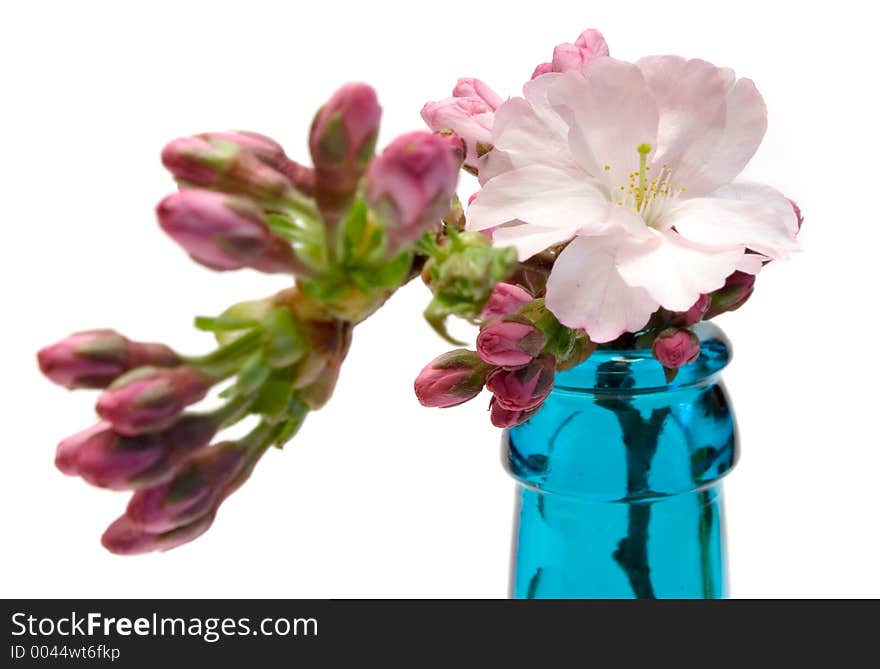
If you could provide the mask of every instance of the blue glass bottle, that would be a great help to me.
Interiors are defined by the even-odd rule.
[[[718,326],[705,322],[695,328],[701,342],[701,355],[668,383],[661,366],[647,350],[615,350],[602,346],[583,364],[556,375],[554,388],[541,410],[526,422],[504,432],[504,463],[518,482],[510,594],[517,598],[716,598],[726,596],[727,586],[721,479],[736,462],[736,431],[734,415],[719,374],[731,358],[730,343]]]

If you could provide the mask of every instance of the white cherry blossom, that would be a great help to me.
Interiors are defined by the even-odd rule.
[[[654,56],[632,63],[597,56],[579,69],[544,74],[525,84],[524,97],[507,100],[496,109],[491,135],[493,147],[479,170],[483,187],[468,211],[468,229],[492,231],[495,244],[515,246],[522,260],[552,245],[568,243],[555,262],[547,287],[546,304],[565,326],[584,328],[595,342],[611,341],[625,332],[639,331],[658,307],[685,312],[701,295],[720,288],[735,269],[755,274],[767,259],[782,259],[796,249],[797,217],[789,201],[780,192],[763,185],[734,181],[756,151],[766,130],[766,105],[752,82],[707,62],[672,56]]]

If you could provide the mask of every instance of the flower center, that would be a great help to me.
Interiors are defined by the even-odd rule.
[[[640,215],[648,226],[660,227],[662,214],[669,206],[686,188],[672,181],[672,174],[668,165],[663,164],[655,177],[651,175],[652,166],[648,164],[648,156],[652,150],[651,145],[643,143],[635,147],[639,157],[639,170],[628,174],[628,184],[616,186],[612,191],[611,196],[618,206],[631,208]],[[612,169],[606,165],[606,171]]]

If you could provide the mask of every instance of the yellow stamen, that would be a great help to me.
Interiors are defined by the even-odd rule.
[[[645,143],[639,145],[636,149],[639,154],[639,182],[636,194],[636,201],[637,209],[641,209],[642,204],[645,198],[647,187],[647,157],[653,148],[649,145]]]

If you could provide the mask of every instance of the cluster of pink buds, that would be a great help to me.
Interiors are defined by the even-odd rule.
[[[162,150],[162,162],[178,182],[179,191],[166,196],[156,208],[160,227],[198,263],[217,271],[248,269],[292,276],[296,283],[269,298],[236,304],[216,318],[196,318],[196,326],[213,334],[219,347],[204,356],[186,357],[161,344],[134,342],[108,329],[77,333],[38,352],[39,368],[52,380],[67,388],[103,388],[95,407],[101,422],[62,441],[56,451],[57,468],[99,487],[134,492],[124,514],[105,531],[102,544],[114,553],[131,554],[172,548],[195,538],[211,526],[221,502],[242,484],[270,445],[281,446],[293,437],[308,412],[328,402],[351,342],[353,328],[380,307],[396,289],[420,273],[425,258],[417,256],[416,243],[423,236],[434,240],[453,204],[458,172],[465,157],[465,144],[452,133],[413,132],[394,139],[379,156],[374,156],[381,112],[374,90],[363,83],[341,87],[317,113],[308,135],[313,168],[290,159],[277,141],[253,132],[211,132],[173,140]],[[220,431],[249,415],[258,418],[254,431],[237,441],[220,440]],[[227,381],[219,407],[201,411],[195,405],[205,400],[212,388]]]
[[[113,331],[99,330],[75,334],[40,351],[38,357],[41,368],[50,379],[66,387],[104,388],[97,401],[96,410],[102,420],[97,424],[63,440],[56,450],[56,466],[65,474],[79,476],[91,484],[109,489],[138,491],[135,496],[178,478],[196,462],[212,458],[218,447],[210,446],[212,439],[225,423],[238,415],[242,401],[234,400],[221,409],[207,414],[184,413],[185,408],[201,400],[222,375],[215,376],[223,366],[188,361],[164,345],[132,341]],[[151,543],[142,539],[134,544],[129,541],[136,532],[146,533],[150,529],[133,522],[129,524],[126,540],[120,543],[115,523],[104,537],[104,545],[113,552],[140,552],[171,547],[164,531]]]
[[[492,149],[492,131],[496,111],[506,100],[480,79],[468,77],[459,79],[453,89],[451,97],[426,103],[420,113],[428,127],[436,131],[450,130],[460,136],[466,142],[467,152],[464,167],[470,173],[479,175],[485,157]],[[531,79],[550,73],[556,73],[582,69],[585,64],[597,57],[609,56],[609,47],[600,31],[588,28],[572,43],[557,44],[553,52],[552,61],[540,64],[535,68]]]
[[[102,537],[103,545],[113,552],[121,554],[134,554],[157,550],[167,550],[198,537],[210,527],[221,502],[247,479],[260,452],[260,439],[250,436],[242,441],[220,443],[191,457],[172,479],[135,491],[124,514],[110,525]]]
[[[491,392],[490,415],[492,423],[499,427],[507,427],[524,422],[538,410],[552,389],[555,372],[584,360],[593,351],[584,334],[562,327],[543,306],[543,300],[535,298],[520,286],[502,282],[495,285],[480,315],[481,329],[476,341],[476,351],[458,349],[438,357],[425,367],[415,381],[415,392],[422,405],[432,407],[455,406],[476,397],[484,387]]]

